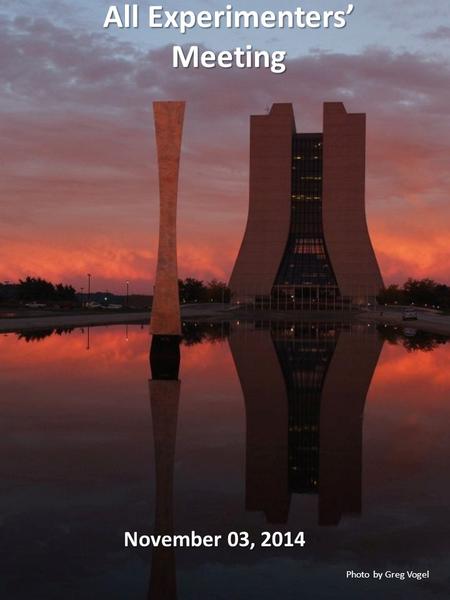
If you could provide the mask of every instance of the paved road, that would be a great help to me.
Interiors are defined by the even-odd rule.
[[[77,315],[53,315],[49,314],[45,315],[26,317],[8,318],[0,319],[0,332],[9,332],[27,329],[61,328],[68,327],[80,327],[94,325],[101,325],[131,323],[141,323],[149,320],[149,313],[144,313],[99,314]]]
[[[75,327],[116,324],[135,323],[150,323],[150,311],[145,312],[125,313],[113,313],[109,312],[81,314],[53,314],[46,312],[39,314],[35,312],[29,316],[20,316],[9,318],[0,318],[0,332],[8,332],[29,329],[34,329],[68,327]],[[181,317],[187,319],[202,319],[217,318],[220,314],[224,320],[230,318],[227,312],[229,305],[212,303],[210,304],[195,304],[183,305],[181,308]]]
[[[403,321],[402,316],[402,310],[389,308],[378,311],[360,313],[359,318],[363,320],[369,320],[377,322],[403,326],[446,335],[450,335],[450,316],[424,310],[417,309],[418,320]]]
[[[45,313],[28,317],[0,318],[0,332],[9,332],[27,329],[36,329],[66,327],[75,327],[116,324],[135,323],[150,323],[150,313],[148,312],[111,314],[111,313],[67,315]],[[450,317],[417,309],[418,321],[403,321],[401,309],[383,309],[379,311],[363,312],[358,314],[352,313],[280,313],[264,314],[264,318],[293,320],[300,319],[316,320],[334,318],[357,318],[361,320],[396,325],[400,325],[446,335],[450,335]],[[182,319],[195,320],[215,320],[219,319],[228,320],[239,318],[253,318],[251,313],[234,310],[227,304],[212,304],[196,304],[182,305],[181,310]],[[255,313],[253,317],[261,316],[261,313]]]

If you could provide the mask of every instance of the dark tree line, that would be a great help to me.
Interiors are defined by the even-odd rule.
[[[183,280],[179,280],[180,303],[211,302],[230,302],[230,291],[225,283],[214,279],[206,284],[201,280],[193,278],[187,278]]]
[[[40,341],[55,334],[59,336],[70,334],[74,329],[73,327],[59,327],[57,328],[49,328],[34,330],[24,330],[17,333],[17,339],[23,339],[27,342],[31,342]]]
[[[393,345],[402,344],[408,352],[421,351],[432,351],[440,346],[449,343],[449,338],[444,335],[412,329],[410,334],[405,333],[405,330],[400,330],[394,326],[379,325],[377,329],[383,339],[387,341],[388,344]]]
[[[229,322],[202,323],[194,322],[183,322],[183,339],[182,341],[184,345],[189,346],[207,341],[213,343],[225,339],[229,334]]]
[[[444,310],[450,310],[450,287],[444,284],[438,283],[430,279],[424,279],[418,280],[409,278],[401,287],[397,284],[391,285],[383,289],[378,298],[379,304],[394,304],[405,305],[414,304],[419,306],[438,307]]]
[[[22,280],[17,284],[2,285],[0,288],[0,295],[5,299],[10,299],[20,301],[35,301],[39,302],[58,301],[63,301],[72,302],[76,301],[76,292],[74,287],[70,285],[63,285],[62,283],[54,284],[42,278],[26,277],[26,279]]]

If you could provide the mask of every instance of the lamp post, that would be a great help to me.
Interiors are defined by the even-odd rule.
[[[82,309],[84,305],[84,296],[83,291],[84,293],[84,287],[79,288],[81,289],[81,305]]]
[[[128,309],[129,299],[129,282],[127,279],[126,284],[126,306]]]
[[[88,304],[90,301],[91,282],[91,274],[89,273],[87,273],[88,281],[87,302]]]

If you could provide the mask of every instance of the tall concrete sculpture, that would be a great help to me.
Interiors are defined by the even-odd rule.
[[[151,334],[181,336],[181,325],[178,286],[176,228],[176,220],[179,166],[185,102],[176,101],[153,102],[154,117],[158,159],[160,206],[159,241],[157,267],[150,327]]]

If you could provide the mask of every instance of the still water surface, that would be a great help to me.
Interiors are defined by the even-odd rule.
[[[148,328],[139,324],[0,336],[1,456],[1,597],[10,600],[221,599],[448,598],[450,411],[450,345],[443,340],[411,331],[377,331],[367,326],[330,323],[235,323],[190,325],[181,346],[179,381],[162,381],[151,381]],[[304,548],[242,548],[181,549],[152,552],[147,548],[124,548],[124,531],[185,533],[192,531],[226,535],[230,531],[245,531],[258,543],[261,531],[305,531]],[[346,579],[346,570],[373,571],[430,570],[430,580],[377,582]]]

